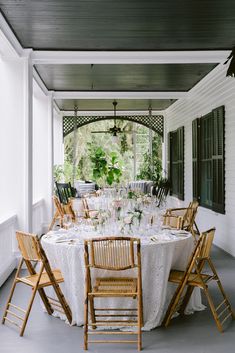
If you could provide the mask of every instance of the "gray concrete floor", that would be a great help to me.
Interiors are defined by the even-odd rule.
[[[235,321],[231,321],[223,334],[218,332],[208,307],[205,311],[196,313],[192,315],[173,319],[171,324],[167,329],[159,327],[149,332],[143,332],[143,351],[148,352],[175,353],[181,352],[186,353],[231,353],[235,352]],[[0,353],[78,353],[83,352],[83,328],[75,326],[71,327],[59,319],[50,316],[43,312],[37,296],[26,329],[24,337],[19,337],[17,329],[8,325],[0,325]],[[211,254],[225,289],[229,297],[234,308],[235,308],[235,259],[215,247]],[[101,345],[90,345],[89,351],[98,353],[125,352],[136,352],[136,346],[124,344],[122,345],[99,344]],[[2,312],[9,292],[13,277],[12,275],[0,289],[0,314],[2,318]],[[15,298],[15,303],[25,306],[28,298],[25,290],[26,288],[19,285]],[[212,289],[214,295],[217,296],[214,286]]]

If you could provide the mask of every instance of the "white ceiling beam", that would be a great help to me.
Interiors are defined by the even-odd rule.
[[[220,63],[226,59],[230,52],[229,50],[219,50],[215,51],[205,50],[200,51],[100,51],[34,51],[32,57],[34,64],[173,64]]]
[[[35,68],[33,68],[33,77],[34,79],[37,83],[40,88],[47,97],[49,92],[48,90],[41,78]]]
[[[54,99],[177,99],[182,98],[186,96],[187,92],[170,92],[166,91],[158,92],[130,92],[108,91],[55,91],[54,95]]]
[[[114,114],[113,110],[107,111],[79,111],[78,109],[77,114],[79,116],[107,116],[114,117]],[[149,111],[148,110],[144,110],[132,111],[126,110],[128,111],[118,111],[116,112],[116,116],[124,116],[129,115],[135,116],[148,115],[149,113]],[[74,111],[63,111],[62,109],[61,113],[65,116],[74,116]],[[162,115],[164,114],[164,110],[152,110],[152,115]]]
[[[19,57],[23,56],[24,50],[14,33],[1,13],[0,14],[0,52],[3,57]],[[2,45],[2,50],[1,48]]]
[[[61,113],[61,111],[58,105],[55,101],[54,99],[53,101],[53,108],[55,109],[56,113],[60,115]],[[54,96],[54,91],[53,94]]]

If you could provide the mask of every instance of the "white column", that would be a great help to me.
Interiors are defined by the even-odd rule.
[[[25,56],[22,58],[24,67],[24,125],[24,196],[25,200],[24,205],[24,230],[28,232],[32,232],[32,216],[33,194],[33,67],[31,57],[32,50],[25,50]]]
[[[53,217],[53,210],[52,197],[54,193],[54,115],[53,100],[53,96],[54,92],[50,90],[48,97],[48,128],[49,134],[48,143],[49,153],[48,164],[49,178],[48,182],[50,183],[49,190],[49,207],[48,212],[51,217]]]
[[[166,119],[166,115],[164,115],[164,132],[162,146],[162,175],[165,179],[167,176],[167,142],[167,130]]]
[[[137,168],[136,161],[136,123],[133,123],[133,136],[132,134],[133,138],[133,178],[134,176],[133,180],[136,180],[136,175],[137,171],[136,166]]]
[[[153,151],[152,146],[153,134],[153,130],[151,129],[149,129],[149,153],[150,157],[151,171],[151,179],[153,176]]]

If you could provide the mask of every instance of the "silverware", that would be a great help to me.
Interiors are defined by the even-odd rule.
[[[57,240],[56,243],[72,243],[77,241],[74,239],[67,239],[65,240]]]

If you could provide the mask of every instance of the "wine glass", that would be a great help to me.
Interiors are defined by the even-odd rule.
[[[72,228],[73,223],[72,220],[72,216],[69,214],[65,214],[63,218],[63,224],[66,229],[68,229]]]

